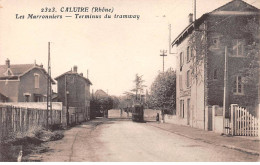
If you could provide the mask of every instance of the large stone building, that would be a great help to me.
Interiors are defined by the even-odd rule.
[[[9,59],[7,59],[5,65],[0,65],[0,102],[41,102],[46,101],[47,97],[47,83],[48,75],[46,71],[43,67],[42,65],[32,64],[11,64]],[[52,79],[52,84],[56,84],[55,83]]]
[[[172,47],[176,45],[178,54],[177,59],[178,59],[176,75],[177,73],[176,106],[177,117],[188,125],[203,129],[207,129],[207,107],[213,105],[223,106],[224,84],[225,52],[228,58],[227,63],[227,101],[228,105],[233,104],[237,104],[240,106],[246,107],[255,115],[257,115],[255,108],[258,103],[258,83],[259,76],[258,72],[259,50],[259,9],[241,0],[234,0],[208,13],[203,15],[195,21],[192,20],[192,14],[189,15],[189,24],[178,36],[172,43]]]
[[[83,73],[77,73],[77,66],[74,66],[73,70],[66,72],[63,74],[55,78],[56,81],[57,79],[57,93],[58,91],[57,99],[58,101],[63,103],[63,105],[70,107],[74,107],[75,109],[72,113],[76,115],[76,122],[78,121],[79,122],[84,121],[90,119],[90,85],[93,85],[92,84],[88,78],[83,77]],[[63,113],[64,114],[67,112]],[[71,115],[73,114],[68,114]]]

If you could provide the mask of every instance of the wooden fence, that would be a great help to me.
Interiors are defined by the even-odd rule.
[[[23,133],[25,133],[32,128],[36,127],[37,126],[41,126],[45,127],[47,124],[47,113],[46,109],[40,109],[30,108],[18,107],[7,105],[0,105],[0,141],[4,140],[17,133],[25,134]],[[49,111],[49,118],[48,123],[51,124],[61,124],[61,110],[51,110],[53,111]]]
[[[258,123],[258,119],[247,111],[246,109],[238,106],[239,105],[233,104],[231,106],[231,129],[232,135],[247,136],[258,136],[259,132]]]

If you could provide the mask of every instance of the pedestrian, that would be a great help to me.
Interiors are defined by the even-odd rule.
[[[158,112],[156,116],[156,120],[159,124],[159,113]]]

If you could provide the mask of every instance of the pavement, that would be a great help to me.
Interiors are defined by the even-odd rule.
[[[178,125],[170,123],[147,122],[150,126],[159,128],[160,129],[188,138],[205,142],[206,143],[213,144],[217,146],[220,146],[228,148],[255,155],[260,155],[260,138],[258,137],[235,136],[225,136],[218,134],[220,133],[215,133],[210,131],[206,131],[199,129],[187,126]]]

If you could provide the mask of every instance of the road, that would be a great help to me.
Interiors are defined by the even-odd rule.
[[[149,122],[145,123],[137,123],[130,121],[132,120],[115,118],[105,119],[101,118],[84,123],[65,132],[65,137],[61,140],[47,143],[46,145],[49,147],[49,151],[45,153],[30,156],[30,160],[47,161],[45,162],[54,161],[85,162],[83,161],[108,162],[116,162],[120,161],[127,162],[167,162],[172,161],[176,162],[185,161],[185,162],[196,161],[258,161],[259,157],[255,155],[251,155],[243,152],[222,147],[211,144],[205,143],[201,141],[187,138],[155,127],[150,125]]]

